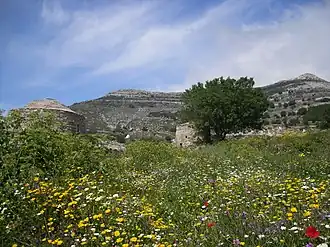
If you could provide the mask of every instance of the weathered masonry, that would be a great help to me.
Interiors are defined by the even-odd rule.
[[[185,124],[181,124],[176,127],[176,133],[175,142],[178,147],[187,147],[192,146],[194,145],[197,140],[198,142],[199,137],[192,124],[190,123],[183,123]]]
[[[63,125],[64,130],[77,133],[86,133],[85,121],[85,117],[75,112],[66,106],[54,99],[48,98],[44,98],[46,99],[32,101],[23,108],[15,109],[20,112],[25,116],[30,113],[36,111],[40,111],[53,113],[59,122],[60,121]]]

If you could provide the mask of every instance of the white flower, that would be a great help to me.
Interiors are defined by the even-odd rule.
[[[326,224],[328,225],[325,225],[325,228],[330,229],[330,225]]]
[[[103,199],[104,197],[105,196],[100,196],[96,198],[95,201],[97,202]]]
[[[324,244],[320,244],[315,247],[328,247],[327,243],[322,243]]]
[[[298,227],[293,227],[288,230],[294,231],[299,229],[298,228]]]
[[[281,226],[280,230],[281,229],[282,230],[286,230],[286,227],[285,226]]]

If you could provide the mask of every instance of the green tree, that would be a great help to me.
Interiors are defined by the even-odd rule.
[[[254,84],[253,78],[242,77],[237,80],[229,77],[226,79],[220,77],[204,83],[197,83],[183,93],[183,108],[182,112],[183,118],[194,123],[196,129],[202,134],[205,142],[211,142],[211,132],[213,132],[218,140],[223,140],[228,133],[242,131],[248,129],[257,129],[262,127],[262,118],[269,105],[266,97],[261,90],[257,88],[253,88]]]

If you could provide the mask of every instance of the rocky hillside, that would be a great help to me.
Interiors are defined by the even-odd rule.
[[[181,105],[180,99],[181,93],[150,92],[139,90],[119,90],[108,94],[103,97],[97,99],[74,104],[70,108],[79,113],[83,114],[87,120],[87,130],[90,132],[98,132],[121,131],[137,137],[155,135],[156,133],[161,136],[169,135],[170,137],[174,137],[175,129],[177,118],[177,113]]]
[[[84,115],[87,120],[87,130],[90,132],[109,132],[115,130],[138,137],[159,135],[173,137],[177,120],[177,114],[181,106],[180,98],[181,93],[150,92],[139,90],[119,90],[108,94],[103,97],[96,99],[73,104],[70,108],[75,111]],[[302,120],[298,112],[300,108],[330,103],[330,82],[311,74],[304,74],[295,78],[278,82],[274,84],[263,87],[263,89],[273,104],[265,116],[265,122],[274,125],[282,125],[289,122],[293,125],[302,124]]]
[[[271,85],[265,86],[263,88],[268,96],[269,100],[272,104],[266,115],[266,121],[272,124],[288,124],[291,126],[303,124],[303,119],[302,117],[306,111],[302,108],[308,108],[324,104],[330,104],[330,82],[320,78],[310,73],[306,73],[295,78],[287,80],[283,80]]]

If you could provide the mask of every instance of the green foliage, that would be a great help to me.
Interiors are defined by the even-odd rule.
[[[81,166],[82,170],[87,171],[99,161],[95,153],[100,152],[91,140],[77,134],[63,133],[60,131],[61,125],[51,113],[34,112],[25,117],[18,111],[13,111],[5,118],[2,117],[0,121],[1,129],[1,158],[0,181],[11,184],[20,181],[28,180],[36,174],[40,176],[49,178],[61,176],[76,166]],[[78,177],[80,172],[76,171]]]
[[[309,108],[307,112],[303,117],[304,121],[323,121],[326,119],[323,117],[327,116],[326,112],[329,111],[330,107],[330,104],[325,104],[321,105],[315,106]]]
[[[299,115],[305,115],[307,112],[307,108],[303,107],[299,109],[297,113]]]
[[[281,120],[279,119],[274,119],[270,121],[272,122],[270,123],[275,124],[281,124]]]
[[[266,97],[260,89],[253,88],[254,82],[253,78],[242,77],[237,80],[228,77],[227,79],[221,77],[215,79],[194,85],[183,94],[183,114],[187,120],[193,122],[198,131],[202,134],[205,142],[211,142],[211,132],[215,133],[217,139],[223,140],[228,133],[242,131],[246,129],[251,129],[260,128],[262,124],[262,117],[268,107],[268,102]]]
[[[288,125],[291,126],[295,126],[300,123],[299,119],[297,118],[293,118],[289,119]]]
[[[288,103],[289,106],[293,106],[297,104],[296,103],[295,100],[290,100]]]
[[[320,122],[318,127],[321,129],[330,129],[330,108],[329,108],[325,110],[324,113],[323,117],[323,121]]]

